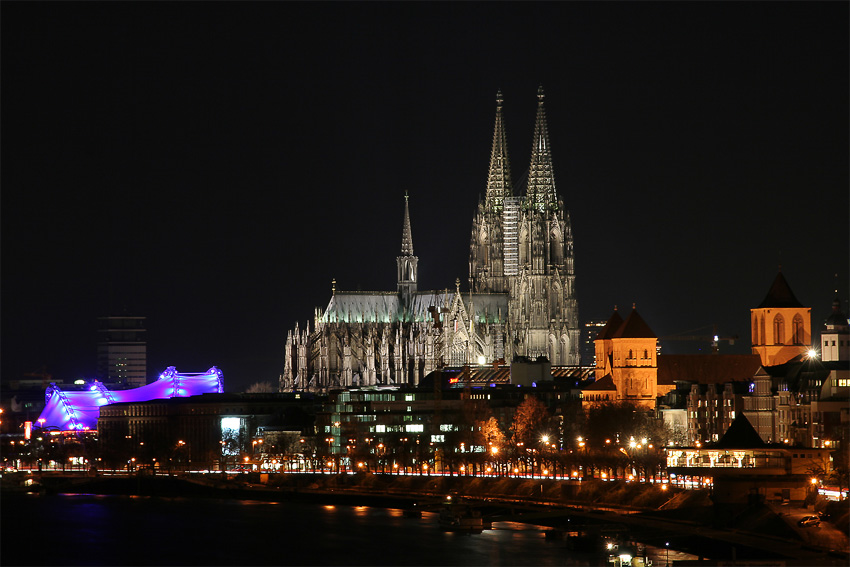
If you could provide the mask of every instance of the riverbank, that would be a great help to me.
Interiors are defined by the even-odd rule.
[[[489,520],[520,522],[547,526],[561,532],[585,531],[597,534],[608,533],[617,538],[644,542],[662,549],[666,544],[697,556],[718,559],[784,559],[787,565],[830,565],[847,563],[846,549],[833,546],[832,556],[828,555],[830,546],[814,547],[782,514],[765,506],[749,506],[721,523],[706,490],[684,490],[669,486],[596,480],[584,481],[556,481],[549,479],[532,479],[359,474],[355,475],[289,474],[261,476],[255,473],[230,475],[200,474],[143,476],[65,475],[29,473],[16,473],[21,489],[28,478],[33,484],[28,489],[38,489],[51,493],[78,493],[128,495],[173,498],[205,498],[307,503],[405,509],[436,510],[447,495],[463,497],[478,507]],[[5,492],[15,483],[5,474],[1,485]]]

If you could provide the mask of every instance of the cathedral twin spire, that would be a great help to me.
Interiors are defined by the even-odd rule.
[[[542,85],[537,92],[538,104],[526,192],[523,204],[523,209],[532,209],[540,211],[558,209],[559,205],[555,186],[554,175],[544,100],[545,96]],[[511,175],[506,132],[502,111],[503,97],[501,91],[497,91],[497,106],[485,202],[487,211],[499,213],[503,210],[505,199],[513,196]]]
[[[548,129],[544,101],[545,96],[541,85],[537,93],[538,105],[533,140],[533,144],[528,177],[525,204],[525,209],[534,209],[540,211],[558,209],[558,202],[554,179],[551,150],[549,142]]]
[[[498,91],[496,116],[486,195],[486,209],[490,212],[501,212],[504,205],[504,199],[512,196],[510,167],[508,155],[506,131],[504,125],[502,114],[502,107],[503,99],[501,91]]]

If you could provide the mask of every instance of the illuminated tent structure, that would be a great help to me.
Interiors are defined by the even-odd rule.
[[[123,402],[141,402],[156,399],[192,396],[207,393],[223,393],[223,376],[220,369],[213,367],[204,373],[180,373],[172,366],[165,370],[156,381],[150,384],[129,390],[109,390],[103,383],[96,381],[89,385],[88,390],[74,391],[63,391],[52,382],[47,389],[45,395],[46,403],[38,421],[44,427],[55,427],[61,430],[93,430],[97,428],[100,406]]]

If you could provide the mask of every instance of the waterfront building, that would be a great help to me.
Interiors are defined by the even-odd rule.
[[[712,499],[715,504],[726,504],[739,505],[767,500],[774,501],[804,500],[806,496],[818,488],[812,483],[813,471],[820,471],[820,481],[831,471],[830,450],[782,444],[771,444],[765,443],[744,414],[740,412],[718,442],[683,448],[670,448],[667,452],[667,472],[669,476],[709,479],[712,484]]]
[[[132,388],[143,386],[147,383],[145,324],[146,317],[128,316],[99,317],[97,352],[97,379],[101,382]]]
[[[579,332],[571,223],[562,198],[556,190],[543,91],[539,91],[529,172],[524,188],[513,185],[502,111],[503,98],[499,92],[486,192],[473,219],[470,245],[469,290],[462,292],[459,278],[452,289],[425,291],[418,290],[419,259],[414,253],[408,199],[405,195],[400,254],[397,258],[397,283],[395,291],[359,292],[337,290],[335,281],[327,308],[315,310],[313,321],[288,333],[284,350],[284,369],[280,379],[280,391],[322,391],[384,385],[414,386],[436,368],[522,359],[547,359],[554,367],[579,365]]]
[[[103,457],[120,463],[135,458],[134,462],[160,467],[171,465],[199,470],[238,466],[250,467],[258,462],[282,459],[284,453],[292,450],[292,436],[298,436],[299,446],[303,438],[305,450],[310,449],[310,458],[315,445],[314,420],[322,401],[309,394],[293,393],[255,394],[206,393],[189,397],[118,402],[101,408],[97,426]]]
[[[124,402],[141,402],[154,399],[175,398],[193,396],[205,393],[223,392],[223,376],[221,371],[214,366],[204,373],[178,373],[175,367],[169,367],[153,383],[132,389],[118,390],[111,390],[103,382],[95,381],[81,385],[79,389],[70,390],[61,388],[54,383],[49,386],[45,393],[45,406],[37,421],[41,427],[53,428],[63,431],[81,431],[97,429],[99,412],[102,407]]]

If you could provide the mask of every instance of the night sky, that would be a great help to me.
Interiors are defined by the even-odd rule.
[[[409,192],[414,249],[420,260],[420,289],[444,289],[467,279],[471,220],[486,183],[497,90],[502,89],[512,170],[516,179],[528,167],[538,84],[544,87],[557,186],[572,217],[580,320],[607,319],[616,303],[626,313],[633,302],[658,336],[690,332],[742,336],[728,352],[749,351],[749,309],[760,304],[780,266],[797,297],[811,308],[816,330],[828,314],[837,286],[847,311],[850,254],[848,178],[848,3],[368,3],[2,3],[2,377],[5,381],[44,367],[58,380],[95,375],[97,316],[122,313],[146,316],[149,375],[172,365],[187,373],[220,366],[229,390],[237,391],[257,381],[278,381],[287,331],[328,303],[333,277],[339,290],[395,290],[405,191]],[[670,342],[662,352],[696,352],[696,345]]]

